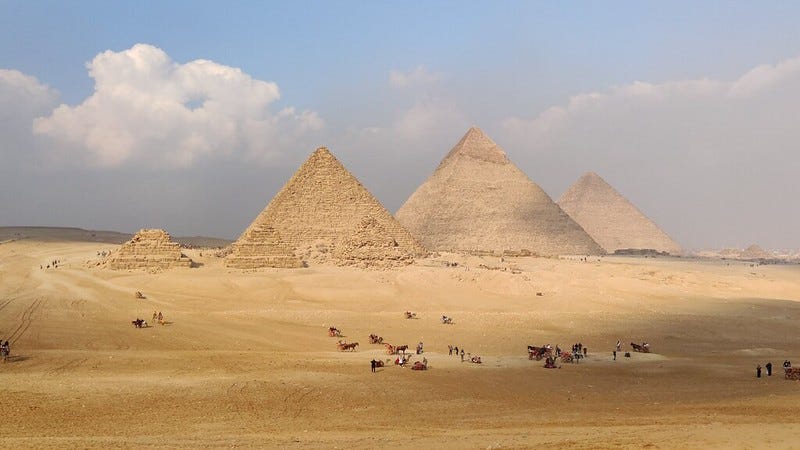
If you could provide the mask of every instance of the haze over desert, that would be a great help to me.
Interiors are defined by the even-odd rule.
[[[800,211],[797,200],[800,130],[800,2],[559,3],[522,1],[334,2],[60,2],[12,1],[3,3],[0,28],[0,449],[138,448],[745,449],[800,449]]]

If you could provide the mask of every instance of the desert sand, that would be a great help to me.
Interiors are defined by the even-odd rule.
[[[501,258],[440,254],[391,270],[364,270],[352,267],[320,267],[247,271],[227,268],[213,251],[183,250],[197,267],[158,271],[113,271],[92,266],[99,252],[119,245],[50,238],[10,240],[0,242],[0,338],[12,340],[12,359],[1,365],[0,446],[7,448],[208,447],[361,448],[418,446],[424,448],[783,448],[800,446],[800,382],[784,380],[781,365],[786,358],[800,365],[800,266],[793,265],[758,266],[749,263],[668,258]],[[417,372],[391,365],[371,374],[369,360],[390,358],[381,347],[366,342],[371,332],[391,343],[413,345],[423,340],[430,370]],[[588,348],[588,359],[551,370],[527,358],[526,346],[548,343],[566,348],[577,341]],[[615,341],[650,342],[653,353],[611,359]],[[332,324],[342,330],[348,342],[360,342],[356,352],[339,352],[326,331]],[[482,357],[483,365],[462,362],[446,353],[450,343]],[[137,330],[130,321],[138,317],[150,320],[154,311],[162,311],[168,323]],[[775,367],[773,377],[755,378],[755,366],[771,361]],[[56,269],[39,269],[56,258],[63,263]],[[442,313],[454,318],[453,326],[439,323]],[[417,319],[404,319],[406,309],[417,313]]]

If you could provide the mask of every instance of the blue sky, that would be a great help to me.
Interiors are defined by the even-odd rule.
[[[507,150],[513,161],[556,199],[585,170],[596,170],[687,247],[742,246],[755,241],[769,247],[800,247],[798,212],[784,212],[764,206],[764,199],[794,185],[791,178],[800,164],[793,155],[791,124],[751,123],[748,114],[783,117],[794,112],[786,97],[797,94],[794,70],[779,65],[800,56],[800,2],[579,2],[565,6],[556,2],[421,2],[416,4],[381,2],[106,2],[4,1],[0,3],[0,68],[25,74],[53,91],[32,115],[8,130],[4,149],[6,196],[0,195],[0,225],[70,225],[131,231],[143,225],[168,227],[173,234],[210,234],[234,238],[316,145],[327,144],[390,210],[396,210],[472,123],[480,126]],[[264,97],[261,104],[274,114],[291,107],[299,116],[258,133],[269,138],[267,150],[244,146],[241,152],[216,147],[191,154],[191,162],[167,163],[139,149],[177,146],[163,134],[132,145],[130,153],[94,164],[109,143],[97,144],[85,129],[89,113],[75,109],[30,133],[37,118],[47,118],[59,103],[74,109],[92,97],[96,87],[86,68],[102,52],[124,53],[138,44],[149,44],[178,66],[200,59],[239,70],[251,79],[277,84],[281,98]],[[727,99],[735,82],[763,64],[774,68],[764,79],[777,80],[774,89],[743,102]],[[161,187],[154,200],[130,201],[126,210],[115,211],[118,198],[133,195],[142,176]],[[783,224],[765,228],[756,221],[731,224],[740,208],[780,218]],[[542,114],[555,108],[569,111],[558,136],[551,128],[542,136]],[[655,87],[661,105],[656,108],[628,89],[638,81]],[[606,95],[588,110],[569,108],[570,100],[591,93]],[[773,176],[771,189],[754,180],[733,183],[755,169]],[[197,180],[210,173],[226,188],[212,193]],[[110,178],[122,185],[108,193],[86,194]],[[639,108],[664,125],[660,128],[627,111]],[[195,210],[208,203],[224,217],[207,218]],[[69,186],[57,194],[44,186],[56,177]],[[43,212],[55,210],[75,196],[83,199],[56,215]],[[776,149],[754,163],[751,157],[766,145]],[[676,218],[695,214],[707,228]],[[401,86],[391,84],[392,72],[411,81]],[[647,187],[655,179],[662,185],[681,179],[669,189]],[[9,112],[20,98],[0,98]],[[711,194],[687,206],[698,189]],[[730,85],[706,89],[703,80]],[[114,65],[112,83],[126,70]],[[231,195],[244,203],[237,209],[229,204]],[[176,204],[188,205],[182,215],[170,208]],[[41,189],[21,189],[33,179]],[[674,90],[674,82],[696,83]],[[58,158],[83,163],[59,165]],[[617,125],[626,132],[602,132]],[[719,130],[737,130],[730,139]],[[708,116],[692,116],[692,111],[708,111]],[[317,118],[300,117],[301,112],[313,112]],[[94,209],[115,212],[100,215]]]

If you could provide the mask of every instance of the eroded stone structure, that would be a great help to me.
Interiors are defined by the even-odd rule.
[[[235,268],[288,267],[328,263],[343,265],[378,266],[407,264],[427,252],[378,201],[325,147],[315,151],[231,247],[231,251],[226,257],[226,266]]]
[[[179,244],[171,240],[171,236],[166,231],[159,229],[142,229],[134,235],[132,239],[124,244],[106,259],[106,267],[113,270],[135,270],[139,269],[154,270],[168,269],[178,267],[191,267],[192,261],[182,253]]]

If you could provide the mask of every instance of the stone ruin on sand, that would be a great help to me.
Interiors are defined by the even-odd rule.
[[[431,251],[448,251],[477,254],[534,255],[546,256],[565,255],[598,255],[606,252],[543,191],[510,161],[504,151],[478,128],[472,127],[442,161],[435,171],[409,198],[396,214],[398,220]]]
[[[323,263],[375,267],[410,264],[417,257],[424,256],[427,252],[353,175],[326,148],[320,147],[312,154],[231,247],[224,261],[228,267],[246,269],[266,267],[291,268]]]
[[[116,251],[106,258],[105,263],[106,267],[113,270],[135,270],[139,269],[154,270],[168,269],[178,267],[191,267],[192,263],[191,259],[182,254],[179,244],[172,241],[171,237],[166,231],[159,229],[142,229],[134,235],[131,240],[125,243]]]

